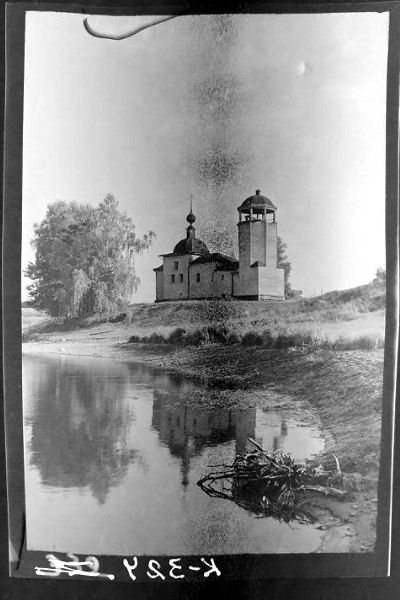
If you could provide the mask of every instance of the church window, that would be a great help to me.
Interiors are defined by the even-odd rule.
[[[199,282],[200,282],[200,273],[197,273],[196,276],[196,281]]]
[[[180,274],[180,282],[182,283],[184,281],[184,277],[183,274]]]
[[[179,266],[179,261],[174,261],[174,264],[175,270],[178,270]]]
[[[171,283],[174,283],[175,281],[175,276],[173,273],[171,276]]]

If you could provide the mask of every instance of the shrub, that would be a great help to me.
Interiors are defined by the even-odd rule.
[[[165,337],[162,334],[152,333],[148,339],[148,342],[151,343],[156,344],[165,343],[166,341]]]
[[[132,335],[128,340],[128,343],[137,343],[141,341],[141,339],[140,337],[136,335]]]
[[[275,340],[274,346],[278,349],[294,348],[313,345],[317,345],[322,342],[317,340],[311,333],[294,333],[292,334],[279,334]]]
[[[235,344],[240,342],[240,336],[235,333],[230,333],[227,338],[227,343],[230,344]]]
[[[228,328],[222,327],[210,326],[212,327],[207,327],[207,331],[210,343],[211,342],[224,344],[222,343],[226,343],[229,333],[227,329]]]
[[[124,321],[124,320],[127,316],[127,314],[125,313],[120,313],[114,317],[109,319],[109,322],[112,323],[116,323]]]
[[[204,327],[203,329],[197,329],[192,332],[188,333],[185,338],[185,342],[189,345],[199,345],[208,341],[208,336],[207,331]]]
[[[81,325],[81,321],[77,318],[69,318],[71,319],[66,319],[59,325],[58,329],[63,332],[70,331],[77,329],[79,329]]]
[[[173,344],[179,344],[183,343],[185,334],[186,334],[186,330],[182,328],[176,328],[176,329],[172,331],[168,337],[167,342]]]
[[[275,340],[274,346],[276,347],[274,348],[281,349],[288,348],[288,336],[284,334],[279,334]]]
[[[261,335],[262,339],[262,344],[263,346],[268,348],[273,346],[275,341],[274,338],[271,333],[270,330],[267,329],[263,331]]]
[[[163,344],[167,343],[177,345],[199,345],[205,343],[234,344],[240,343],[244,346],[262,346],[266,348],[275,348],[279,350],[284,350],[290,348],[299,348],[307,346],[314,349],[337,350],[364,350],[384,348],[384,340],[381,336],[365,335],[352,339],[341,337],[335,340],[325,337],[319,337],[309,332],[287,333],[281,333],[275,338],[268,328],[260,334],[252,330],[241,335],[230,331],[224,327],[210,326],[188,332],[182,328],[174,329],[167,338],[163,335],[155,332],[148,336],[141,337],[137,335],[133,335],[129,338],[128,343],[142,343]]]
[[[256,345],[261,346],[263,343],[263,339],[261,335],[253,331],[250,331],[245,333],[242,337],[241,343],[246,346],[254,346]]]
[[[381,336],[364,335],[351,340],[342,337],[337,340],[333,343],[333,348],[337,350],[356,350],[358,349],[365,350],[383,348],[384,346],[384,340]]]

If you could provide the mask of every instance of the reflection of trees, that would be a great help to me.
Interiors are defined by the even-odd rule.
[[[234,440],[236,441],[236,454],[244,454],[247,438],[255,436],[256,412],[254,408],[238,410],[218,410],[214,408],[194,407],[183,403],[177,406],[176,399],[176,391],[165,393],[155,390],[154,396],[152,426],[159,432],[160,440],[169,447],[171,454],[181,459],[182,477],[182,485],[187,485],[191,458],[200,453],[205,446],[216,446]],[[191,386],[187,383],[187,390],[181,390],[181,396],[191,397]]]
[[[30,446],[31,461],[39,470],[44,484],[59,487],[89,487],[99,502],[103,503],[111,486],[118,485],[126,473],[129,464],[138,454],[127,446],[128,431],[132,415],[125,397],[127,378],[126,366],[116,363],[104,370],[103,361],[95,366],[76,361],[59,362],[55,359],[26,357],[24,364],[25,382],[30,388],[29,394],[37,398],[31,417],[32,434]]]

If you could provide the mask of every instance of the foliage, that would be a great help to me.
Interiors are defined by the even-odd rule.
[[[273,335],[268,329],[260,333],[253,331],[246,331],[242,333],[232,332],[224,326],[209,326],[190,331],[180,328],[176,328],[167,335],[155,332],[148,336],[131,335],[127,343],[139,343],[168,344],[179,346],[196,346],[204,344],[240,344],[244,346],[261,346],[265,348],[285,351],[292,348],[301,348],[313,351],[320,349],[331,350],[366,350],[384,348],[384,338],[380,335],[363,335],[352,338],[340,337],[335,340],[325,336],[319,336],[310,332],[284,333]]]
[[[287,244],[284,242],[280,236],[278,236],[277,241],[277,266],[284,269],[284,283],[285,297],[288,298],[292,296],[293,294],[289,280],[291,270],[292,266],[288,259],[286,252],[287,248]]]
[[[376,270],[374,281],[375,282],[382,282],[386,283],[386,271],[384,268],[380,267]]]
[[[131,218],[119,212],[117,200],[110,194],[96,207],[69,202],[58,201],[48,206],[45,219],[39,224],[35,224],[33,244],[35,251],[35,262],[28,265],[25,273],[33,282],[28,288],[33,306],[55,317],[81,318],[96,312],[112,316],[124,311],[140,282],[135,273],[135,255],[148,247],[152,242],[155,234],[150,232],[141,238],[136,237],[134,225]]]

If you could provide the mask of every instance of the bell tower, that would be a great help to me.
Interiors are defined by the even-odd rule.
[[[268,197],[262,195],[258,188],[254,195],[246,199],[238,208],[239,219],[238,226],[239,266],[239,276],[237,284],[237,296],[253,299],[271,298],[284,299],[284,270],[277,267],[277,236],[276,207]]]
[[[270,266],[276,268],[277,264],[277,237],[276,208],[270,200],[261,194],[261,190],[257,189],[254,196],[246,199],[238,209],[239,217],[238,229],[239,243],[239,260],[241,264],[251,266],[256,262],[261,266]]]

